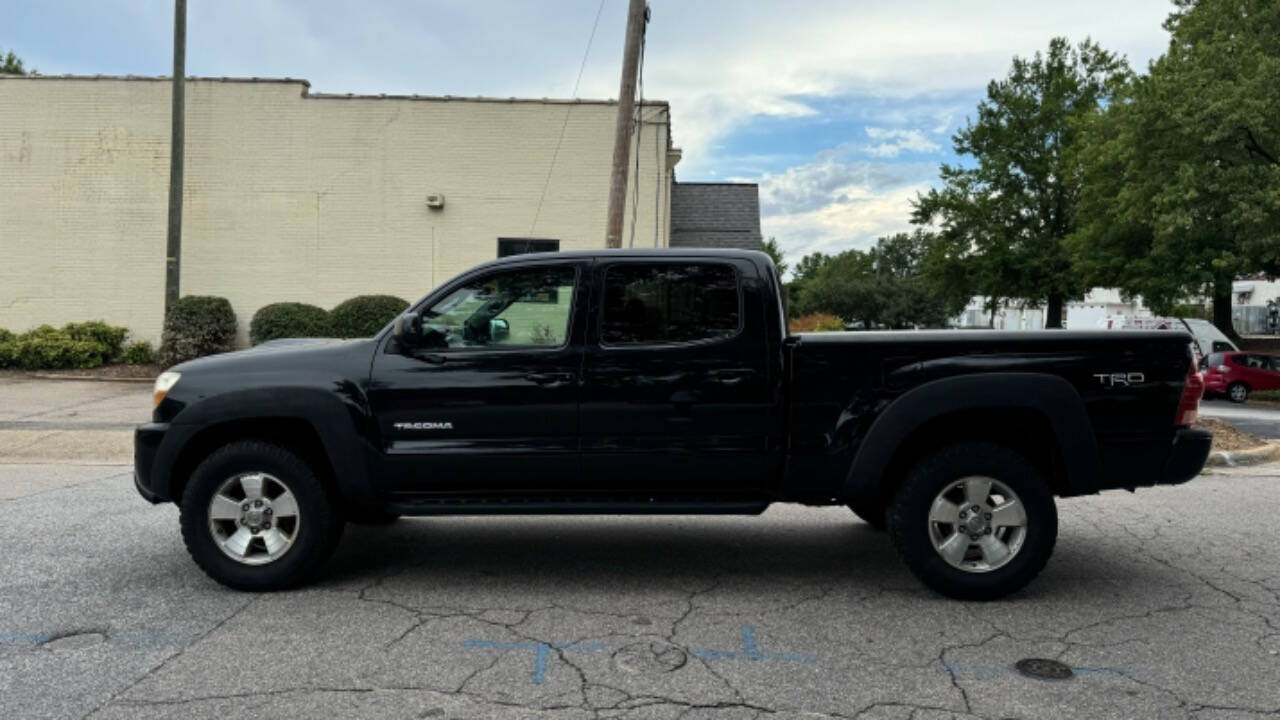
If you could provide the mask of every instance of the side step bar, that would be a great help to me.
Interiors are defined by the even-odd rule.
[[[553,514],[570,515],[596,514],[605,515],[630,514],[634,515],[717,514],[758,515],[769,506],[770,500],[742,499],[636,497],[632,496],[612,498],[606,497],[405,497],[401,496],[387,506],[388,511],[407,516],[458,515],[512,515]]]

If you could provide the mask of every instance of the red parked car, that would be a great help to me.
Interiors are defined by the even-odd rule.
[[[1211,354],[1207,357],[1203,371],[1206,395],[1224,395],[1234,402],[1244,403],[1252,391],[1280,389],[1280,356],[1249,352],[1222,352]]]

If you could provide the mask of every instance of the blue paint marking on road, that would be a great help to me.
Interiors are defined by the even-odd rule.
[[[475,649],[504,650],[531,650],[535,651],[532,683],[538,685],[543,684],[548,657],[552,649],[563,650],[605,650],[604,645],[598,642],[592,643],[551,644],[538,642],[497,642],[481,640],[468,640],[464,642],[466,648]]]
[[[801,662],[808,663],[816,662],[817,657],[803,653],[766,652],[759,647],[755,629],[749,625],[744,625],[741,630],[742,644],[742,649],[733,651],[715,650],[693,650],[693,655],[700,658],[713,660],[728,659],[755,661]]]

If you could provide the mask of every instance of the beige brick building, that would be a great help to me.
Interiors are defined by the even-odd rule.
[[[551,240],[562,250],[603,247],[616,102],[314,94],[303,80],[192,79],[188,82],[181,292],[228,296],[239,318],[243,341],[253,312],[266,303],[297,300],[328,307],[357,294],[389,293],[413,300],[463,269],[497,256],[501,238]],[[99,319],[129,327],[138,338],[158,340],[162,321],[169,160],[170,86],[167,78],[0,77],[0,327],[20,331],[39,324]],[[673,169],[680,156],[669,142],[670,112],[665,102],[645,103],[623,237],[638,247],[668,246]],[[428,207],[427,195],[444,195],[443,208]]]

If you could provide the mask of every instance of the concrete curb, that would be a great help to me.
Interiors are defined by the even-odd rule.
[[[1225,451],[1212,452],[1205,463],[1205,467],[1235,467],[1256,465],[1280,460],[1280,444],[1269,444],[1269,445],[1253,449],[1229,452]]]
[[[73,375],[33,372],[25,374],[32,379],[75,381],[151,384],[155,382],[154,378],[103,377],[99,376],[81,375]]]

